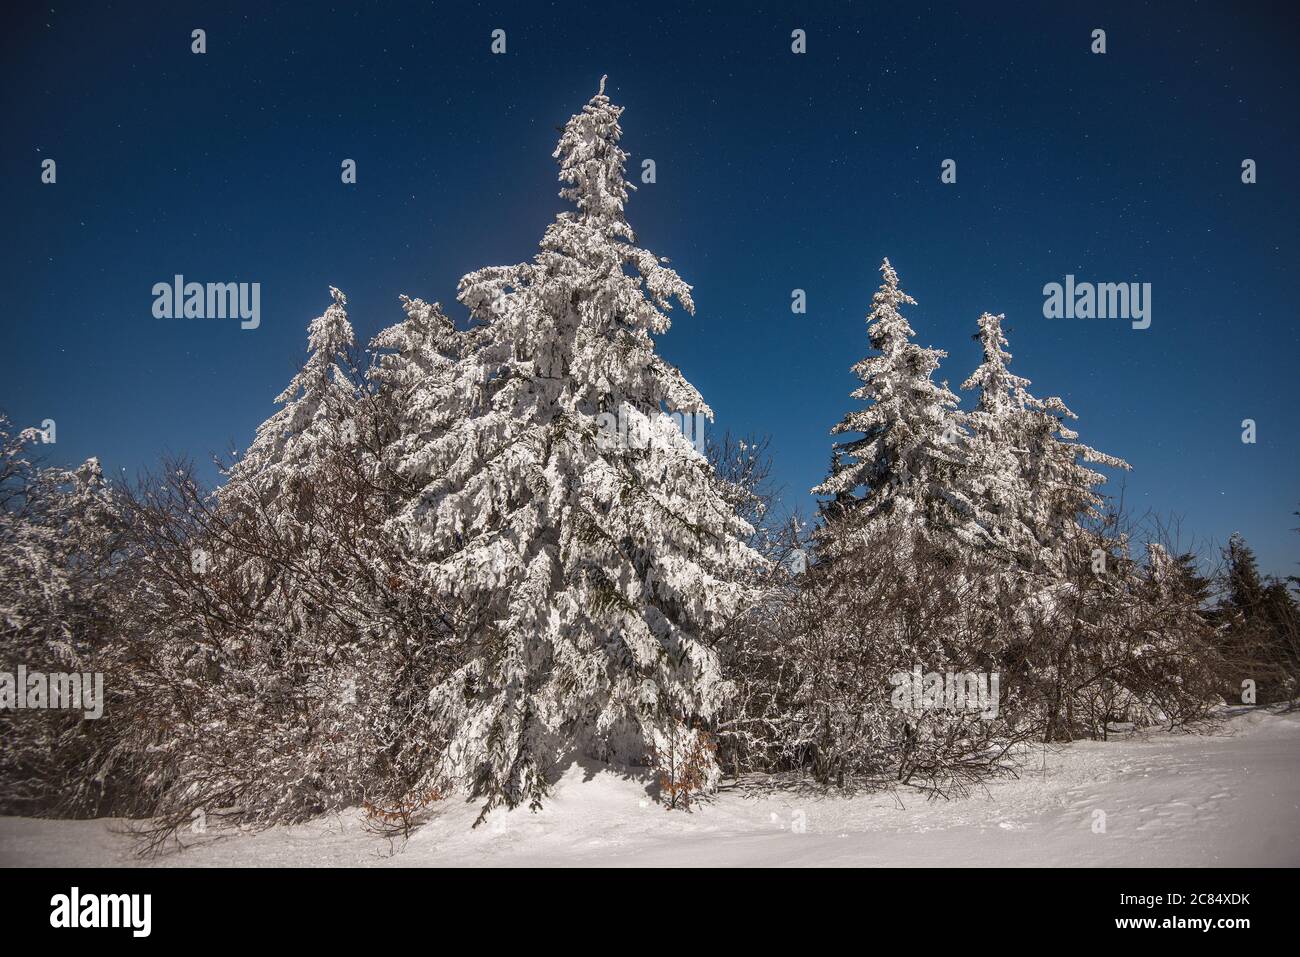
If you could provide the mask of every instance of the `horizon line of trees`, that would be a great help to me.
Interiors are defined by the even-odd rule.
[[[916,305],[887,259],[870,310],[856,406],[840,422],[817,521],[807,526],[775,516],[766,441],[723,437],[702,453],[670,417],[713,414],[696,389],[654,349],[675,304],[693,314],[691,289],[663,259],[640,247],[623,211],[629,195],[618,108],[601,92],[566,124],[555,152],[565,201],[531,262],[472,271],[457,288],[472,321],[459,330],[438,304],[402,296],[405,319],[375,336],[363,362],[341,290],[308,328],[308,358],[219,490],[204,489],[187,462],[171,462],[134,486],[108,484],[94,459],[72,472],[31,461],[35,431],[0,427],[0,664],[107,674],[105,720],[84,722],[76,712],[0,710],[0,812],[144,817],[143,847],[159,850],[198,820],[264,826],[358,805],[378,830],[409,830],[450,794],[466,794],[493,808],[540,807],[559,772],[579,758],[644,770],[668,807],[685,806],[728,774],[794,773],[845,789],[903,784],[947,795],[1014,769],[1022,744],[1103,737],[1119,726],[1194,726],[1252,684],[1259,703],[1292,700],[1300,673],[1296,598],[1288,583],[1261,577],[1248,545],[1235,535],[1215,576],[1167,540],[1144,546],[1100,490],[1103,468],[1128,464],[1080,443],[1061,398],[1037,398],[1013,372],[1001,315],[979,317],[983,362],[961,386],[978,397],[970,412],[935,374],[946,352],[919,346],[902,308]],[[998,714],[894,707],[889,676],[921,666],[926,672],[999,674]],[[611,417],[639,438],[610,442]]]

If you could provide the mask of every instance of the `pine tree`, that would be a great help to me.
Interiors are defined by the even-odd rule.
[[[1005,316],[983,313],[976,338],[983,347],[983,362],[962,385],[962,390],[978,390],[977,407],[967,418],[973,434],[968,447],[967,480],[993,537],[1027,568],[1062,570],[1067,542],[1077,545],[1085,539],[1078,524],[1081,519],[1098,517],[1102,499],[1095,487],[1105,481],[1104,475],[1086,467],[1085,463],[1128,469],[1128,463],[1076,442],[1079,435],[1063,423],[1076,417],[1058,396],[1039,399],[1028,392],[1029,380],[1011,373],[1006,367],[1012,358],[1001,326]]]
[[[401,296],[401,303],[406,315],[406,320],[380,332],[372,342],[372,348],[380,351],[369,373],[380,403],[390,414],[389,427],[395,444],[387,450],[399,472],[414,477],[425,473],[418,461],[420,451],[445,430],[465,406],[460,388],[461,337],[439,304]]]
[[[268,598],[258,613],[263,619],[279,615],[280,627],[262,630],[268,659],[277,662],[287,681],[330,680],[310,673],[319,668],[307,662],[335,658],[333,646],[345,642],[364,616],[354,609],[347,629],[324,610],[321,594],[356,578],[356,567],[348,567],[343,555],[355,553],[353,537],[367,534],[365,521],[348,528],[333,501],[349,475],[357,471],[361,404],[350,352],[356,341],[346,313],[346,296],[331,286],[332,304],[308,325],[308,359],[276,400],[282,407],[260,426],[248,451],[228,469],[228,482],[218,491],[216,521],[227,529],[224,537],[239,546],[200,557],[212,570]]]
[[[399,537],[423,524],[418,515],[439,497],[446,472],[460,453],[459,437],[450,434],[468,413],[477,384],[466,379],[467,366],[462,361],[466,337],[458,332],[439,304],[401,296],[407,319],[381,332],[372,342],[372,348],[380,351],[369,372],[382,459],[381,468],[397,497],[386,531]],[[429,557],[428,543],[420,537],[403,541],[412,556]]]
[[[1029,381],[1007,370],[1011,358],[1001,326],[1004,316],[986,313],[980,316],[978,333],[974,336],[983,346],[983,362],[961,386],[962,390],[979,389],[976,407],[966,418],[972,433],[967,448],[967,478],[971,486],[971,494],[986,518],[991,538],[998,546],[1028,564],[1036,558],[1038,548],[1032,532],[1024,521],[1032,491],[1027,485],[1022,459],[1025,453],[1020,432],[1025,425],[1024,411],[1036,402],[1027,392]]]
[[[1249,618],[1258,614],[1263,602],[1264,587],[1253,550],[1239,532],[1234,532],[1224,550],[1228,576],[1228,601],[1233,609]]]
[[[330,286],[332,303],[308,325],[308,359],[275,401],[282,406],[259,427],[249,450],[232,465],[212,512],[204,516],[196,577],[181,588],[180,606],[231,604],[224,621],[204,622],[212,632],[204,650],[218,676],[206,690],[213,699],[203,705],[222,715],[208,731],[209,744],[197,759],[198,777],[222,780],[208,760],[236,780],[243,773],[249,818],[290,819],[354,800],[367,758],[362,727],[366,717],[351,703],[357,686],[383,678],[365,666],[368,642],[379,628],[370,598],[380,571],[371,566],[378,526],[362,475],[366,467],[360,443],[366,408],[350,354],[356,342],[342,291]],[[254,701],[245,715],[232,721],[222,699]],[[261,770],[246,768],[231,756],[247,754],[253,741]]]
[[[340,290],[330,287],[333,303],[308,326],[308,357],[303,367],[275,401],[283,407],[261,425],[248,451],[230,468],[223,496],[227,499],[241,498],[279,512],[284,504],[309,491],[312,473],[327,463],[330,452],[356,444],[357,390],[348,353],[356,341],[346,313],[346,297]]]
[[[958,400],[945,383],[936,384],[932,378],[946,352],[913,343],[914,331],[899,309],[917,303],[899,287],[899,277],[887,258],[880,268],[883,278],[867,318],[869,344],[880,353],[861,360],[851,370],[864,382],[851,396],[871,404],[864,409],[850,411],[831,434],[861,433],[861,437],[835,444],[830,476],[812,492],[833,497],[825,507],[827,522],[821,538],[824,551],[832,552],[844,518],[866,521],[893,516],[915,524],[917,530],[947,532],[969,542],[981,537],[974,520],[975,511],[960,482],[967,436]]]
[[[672,299],[693,313],[690,288],[664,261],[638,246],[623,211],[628,195],[618,107],[601,91],[567,123],[556,150],[563,197],[573,205],[549,226],[531,263],[482,269],[462,278],[459,297],[478,326],[460,374],[475,387],[471,410],[438,441],[429,462],[441,482],[408,517],[407,535],[438,556],[426,573],[444,592],[458,596],[471,643],[463,667],[433,695],[448,731],[450,757],[492,806],[538,805],[558,757],[575,749],[600,759],[635,763],[702,733],[728,692],[711,644],[747,598],[739,578],[758,557],[742,543],[752,529],[736,515],[705,459],[665,413],[711,412],[694,387],[656,352],[653,336],[667,331]],[[604,413],[626,424],[627,441],[609,442],[598,424]]]
[[[1088,466],[1101,465],[1127,471],[1132,467],[1122,459],[1096,450],[1077,441],[1078,433],[1064,423],[1077,418],[1059,397],[1048,397],[1031,415],[1032,426],[1026,437],[1025,475],[1033,494],[1030,500],[1030,513],[1025,523],[1035,532],[1038,541],[1058,565],[1067,554],[1080,561],[1079,543],[1087,543],[1089,554],[1099,546],[1097,537],[1080,522],[1102,520],[1104,499],[1097,487],[1107,482],[1106,476]]]
[[[1240,533],[1234,533],[1224,549],[1226,588],[1217,615],[1222,624],[1220,637],[1225,653],[1236,672],[1229,679],[1234,698],[1241,678],[1250,677],[1259,685],[1259,704],[1291,698],[1300,684],[1300,610],[1283,581],[1262,576],[1253,550]]]

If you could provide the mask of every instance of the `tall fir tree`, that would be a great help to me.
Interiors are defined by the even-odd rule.
[[[966,476],[993,538],[1029,569],[1063,571],[1068,545],[1085,540],[1078,523],[1082,519],[1098,517],[1103,500],[1096,488],[1106,477],[1087,466],[1092,463],[1128,470],[1128,463],[1077,442],[1078,434],[1064,424],[1075,416],[1059,397],[1037,398],[1028,392],[1029,380],[1011,373],[1007,367],[1012,357],[1001,325],[1006,317],[985,312],[980,318],[977,338],[983,349],[983,362],[962,385],[962,390],[978,390],[977,407],[968,417],[971,433]]]
[[[412,517],[437,501],[449,460],[460,453],[453,441],[448,451],[448,436],[469,411],[476,384],[466,379],[466,365],[461,361],[467,341],[438,304],[402,296],[401,301],[407,319],[377,334],[371,345],[377,353],[368,375],[373,391],[371,398],[378,426],[383,472],[396,487],[398,499],[388,530],[398,536],[423,524]],[[429,556],[423,542],[417,539],[404,542],[413,555]]]
[[[972,498],[979,502],[993,543],[1027,564],[1035,562],[1038,551],[1037,542],[1024,520],[1032,492],[1027,484],[1022,461],[1025,452],[1019,432],[1024,425],[1023,412],[1036,401],[1028,393],[1029,380],[1011,373],[1007,367],[1012,358],[1001,325],[1005,317],[985,312],[978,320],[979,331],[974,337],[982,346],[982,363],[961,386],[962,390],[978,389],[976,408],[966,416],[971,435],[967,448],[967,477]]]
[[[1265,588],[1259,572],[1256,558],[1253,550],[1239,532],[1233,532],[1224,551],[1227,568],[1227,604],[1235,611],[1247,617],[1257,615],[1263,603]]]
[[[711,412],[693,386],[656,352],[654,336],[667,331],[672,299],[693,313],[690,287],[662,260],[638,245],[623,212],[629,194],[617,107],[604,93],[603,89],[567,123],[556,149],[563,198],[574,207],[556,216],[531,263],[482,269],[462,278],[459,296],[477,325],[459,375],[474,386],[472,407],[436,444],[427,463],[440,477],[438,491],[408,515],[407,535],[426,543],[430,580],[457,599],[473,640],[462,667],[433,693],[447,730],[449,767],[472,779],[486,806],[539,804],[559,757],[573,751],[612,761],[637,762],[654,753],[708,753],[694,745],[728,693],[712,645],[748,597],[740,578],[759,557],[743,543],[751,528],[737,515],[705,458],[665,413]],[[625,425],[613,442],[601,426],[604,414]]]
[[[232,465],[222,494],[227,500],[237,498],[280,512],[284,504],[307,491],[312,473],[329,462],[329,453],[355,445],[357,430],[356,418],[358,393],[349,353],[356,341],[346,310],[346,295],[330,286],[333,303],[308,326],[308,359],[275,401],[282,407],[259,427],[251,448]]]
[[[957,397],[943,384],[932,380],[945,351],[917,346],[913,329],[900,309],[917,302],[900,288],[897,272],[886,258],[880,268],[884,280],[874,296],[867,319],[869,346],[878,352],[851,367],[863,384],[850,395],[870,405],[850,412],[832,430],[832,434],[861,433],[860,437],[835,444],[830,475],[812,493],[832,497],[823,508],[828,519],[821,535],[821,550],[832,555],[843,530],[883,517],[898,518],[927,536],[975,542],[981,537],[973,504],[963,489],[964,449],[967,436]]]
[[[1254,551],[1240,533],[1233,533],[1224,549],[1226,589],[1216,613],[1222,627],[1220,638],[1225,650],[1240,672],[1232,679],[1237,682],[1246,675],[1259,681],[1260,704],[1293,697],[1300,686],[1300,609],[1283,580],[1261,576]]]
[[[304,813],[339,805],[353,796],[368,758],[360,731],[366,716],[352,704],[353,689],[374,677],[363,665],[367,641],[380,626],[373,623],[366,586],[376,575],[367,565],[377,548],[370,505],[362,501],[355,477],[361,469],[364,401],[352,356],[355,340],[343,292],[330,286],[331,304],[308,325],[308,359],[275,401],[282,406],[260,426],[247,452],[230,467],[226,484],[219,490],[199,570],[199,593],[217,594],[229,586],[252,598],[231,617],[231,632],[215,629],[207,654],[224,676],[213,687],[215,696],[256,702],[245,719],[212,721],[214,744],[208,755],[224,760],[256,740],[263,771],[249,792],[279,781],[278,813]]]

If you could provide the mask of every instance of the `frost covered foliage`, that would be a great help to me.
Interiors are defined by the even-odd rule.
[[[981,778],[1008,770],[1010,753],[1019,741],[1103,737],[1116,725],[1181,724],[1201,719],[1218,697],[1214,678],[1222,669],[1189,567],[1153,545],[1144,563],[1133,560],[1099,489],[1105,478],[1092,465],[1128,469],[1125,462],[1082,445],[1066,423],[1075,417],[1059,398],[1038,399],[1028,392],[1029,380],[1011,373],[1002,317],[985,313],[978,325],[984,360],[962,388],[978,392],[975,410],[964,413],[947,387],[933,380],[945,352],[919,346],[902,309],[914,305],[887,259],[868,319],[870,355],[852,368],[863,384],[851,396],[868,404],[849,413],[832,431],[850,437],[836,444],[829,476],[814,492],[828,497],[811,540],[808,572],[764,593],[766,626],[744,634],[731,657],[743,667],[739,700],[721,724],[724,764],[734,770],[805,770],[820,781],[848,787],[903,781],[944,793],[959,792]],[[892,696],[891,679],[914,670],[928,676],[997,675],[996,714],[942,706],[908,709]]]
[[[1079,544],[1080,520],[1101,518],[1103,500],[1097,489],[1106,476],[1088,467],[1093,463],[1127,471],[1128,463],[1077,442],[1078,435],[1064,423],[1076,417],[1058,396],[1039,399],[1028,392],[1029,380],[1011,373],[1006,366],[1011,358],[1001,326],[1004,316],[983,313],[976,338],[983,346],[983,362],[961,387],[978,392],[977,408],[967,418],[973,435],[966,446],[968,467],[965,474],[993,541],[1024,568],[1062,573],[1069,567],[1071,548]]]
[[[971,545],[982,537],[975,510],[962,481],[964,468],[965,418],[946,383],[935,383],[932,378],[946,352],[913,343],[915,333],[900,308],[917,303],[901,289],[897,273],[886,258],[880,269],[884,281],[873,297],[867,330],[869,345],[878,353],[859,361],[851,370],[864,382],[851,396],[870,405],[850,412],[831,432],[835,434],[860,433],[859,437],[835,444],[830,475],[813,493],[832,497],[825,510],[828,520],[821,535],[822,549],[829,558],[839,546],[854,547],[853,539],[869,523],[898,513],[916,518],[912,526],[935,542],[951,537]]]
[[[426,483],[392,528],[425,561],[420,573],[438,592],[455,596],[457,615],[473,628],[460,667],[434,690],[435,708],[450,740],[446,754],[454,777],[469,777],[486,806],[538,805],[557,762],[576,752],[612,762],[641,763],[669,737],[680,743],[712,719],[729,691],[712,645],[745,604],[744,574],[760,559],[744,542],[750,533],[705,460],[665,413],[711,411],[691,384],[656,352],[654,336],[667,331],[673,301],[693,312],[690,288],[663,260],[638,246],[623,211],[629,194],[617,107],[600,93],[567,123],[557,149],[563,198],[573,204],[547,230],[531,263],[479,270],[461,279],[459,298],[474,319],[460,363],[466,409],[450,423],[431,421],[415,467]],[[626,432],[645,441],[612,441],[599,425],[606,412],[629,424]]]
[[[7,418],[0,416],[0,668],[16,681],[19,665],[38,675],[103,673],[117,668],[120,650],[110,640],[113,630],[113,593],[122,580],[125,529],[118,503],[106,485],[99,462],[92,458],[73,471],[39,465],[33,458],[40,433],[34,429],[16,431]],[[84,721],[82,710],[37,708],[18,710],[10,700],[0,713],[0,808],[10,813],[89,813],[113,806],[109,721]],[[88,778],[83,768],[100,761],[100,774]],[[110,713],[117,707],[99,700],[94,707]],[[20,690],[9,685],[10,696]]]
[[[917,536],[908,519],[896,514],[872,523],[857,536],[853,549],[839,549],[833,561],[813,564],[785,603],[767,640],[764,688],[768,692],[753,720],[768,739],[770,770],[805,770],[819,782],[849,788],[906,784],[945,794],[962,793],[975,782],[1010,770],[1009,750],[1028,733],[1007,718],[1008,696],[989,684],[984,698],[956,701],[947,702],[931,687],[920,695],[913,693],[922,676],[938,675],[951,688],[966,675],[988,675],[999,671],[998,614],[1005,611],[1006,596],[987,592],[994,583],[974,553],[956,560],[948,549]]]
[[[1009,641],[1004,655],[1005,685],[1020,698],[1018,719],[1034,728],[1035,736],[1047,741],[1105,738],[1113,726],[1183,726],[1205,718],[1211,707],[1222,701],[1214,679],[1222,666],[1197,591],[1160,545],[1149,544],[1145,562],[1130,559],[1124,539],[1111,539],[1104,567],[1081,563],[1067,575],[1051,577],[1018,572],[1011,580],[1019,598],[1005,628]],[[1099,540],[1090,534],[1089,545]]]
[[[435,307],[404,299],[408,321],[380,338],[392,348],[363,380],[350,357],[353,338],[342,293],[332,289],[333,303],[309,328],[309,359],[280,398],[282,409],[260,429],[252,448],[230,471],[229,480],[216,496],[205,494],[184,471],[169,472],[135,499],[135,525],[146,542],[147,567],[138,601],[151,612],[142,629],[153,637],[148,665],[162,691],[148,702],[153,714],[139,728],[165,727],[166,739],[155,744],[156,839],[199,815],[256,824],[301,819],[323,811],[364,804],[380,816],[413,809],[416,794],[430,798],[446,784],[441,720],[429,695],[463,656],[464,634],[454,626],[451,598],[435,590],[405,541],[391,532],[420,486],[412,478],[410,433],[426,426],[417,386],[432,383],[439,360]]]

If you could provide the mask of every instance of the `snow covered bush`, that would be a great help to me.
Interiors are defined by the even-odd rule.
[[[443,753],[430,710],[429,690],[450,670],[456,640],[443,597],[429,589],[402,544],[386,531],[407,499],[409,485],[388,453],[395,419],[386,393],[371,387],[355,370],[344,296],[334,289],[332,305],[309,328],[309,360],[280,398],[282,407],[259,431],[257,439],[216,495],[204,490],[185,466],[171,466],[123,497],[138,554],[120,640],[134,649],[134,674],[148,692],[138,696],[126,722],[132,752],[148,756],[149,774],[144,786],[153,818],[150,839],[161,843],[198,820],[258,825],[303,819],[323,811],[364,804],[386,808],[406,806],[414,793],[431,793]]]
[[[8,699],[0,710],[0,810],[10,813],[88,814],[120,806],[116,780],[109,780],[112,719],[120,704],[121,648],[115,641],[114,593],[131,574],[125,552],[127,530],[119,504],[106,483],[98,461],[92,458],[73,471],[39,465],[32,457],[40,434],[34,429],[16,431],[6,417],[0,415],[0,668],[15,684],[5,688],[6,698],[27,693],[16,685],[20,666],[29,674],[108,675],[104,694],[114,694],[112,705],[100,700],[96,707],[109,713],[109,720],[85,720],[81,709],[40,707],[20,710]],[[104,761],[101,775],[86,775],[86,766]]]
[[[960,793],[976,781],[1010,770],[1008,751],[1026,732],[1008,720],[1006,695],[997,689],[1001,628],[983,590],[991,578],[977,555],[955,559],[949,550],[926,539],[898,515],[876,521],[855,534],[856,546],[844,548],[848,535],[837,537],[835,559],[813,562],[775,619],[769,641],[759,647],[765,695],[754,696],[759,705],[749,717],[756,732],[768,738],[769,771],[804,771],[821,783],[844,788],[879,787],[901,782],[945,794]],[[901,677],[919,671],[929,675],[983,675],[992,679],[991,696],[981,710],[927,700],[921,708],[910,694],[900,695]]]
[[[1251,697],[1259,704],[1292,701],[1300,694],[1300,608],[1294,590],[1300,580],[1293,576],[1286,582],[1261,576],[1253,551],[1240,534],[1234,534],[1223,549],[1223,561],[1216,583],[1218,598],[1211,617],[1215,628],[1214,643],[1223,660],[1221,687],[1226,700],[1235,704]]]

